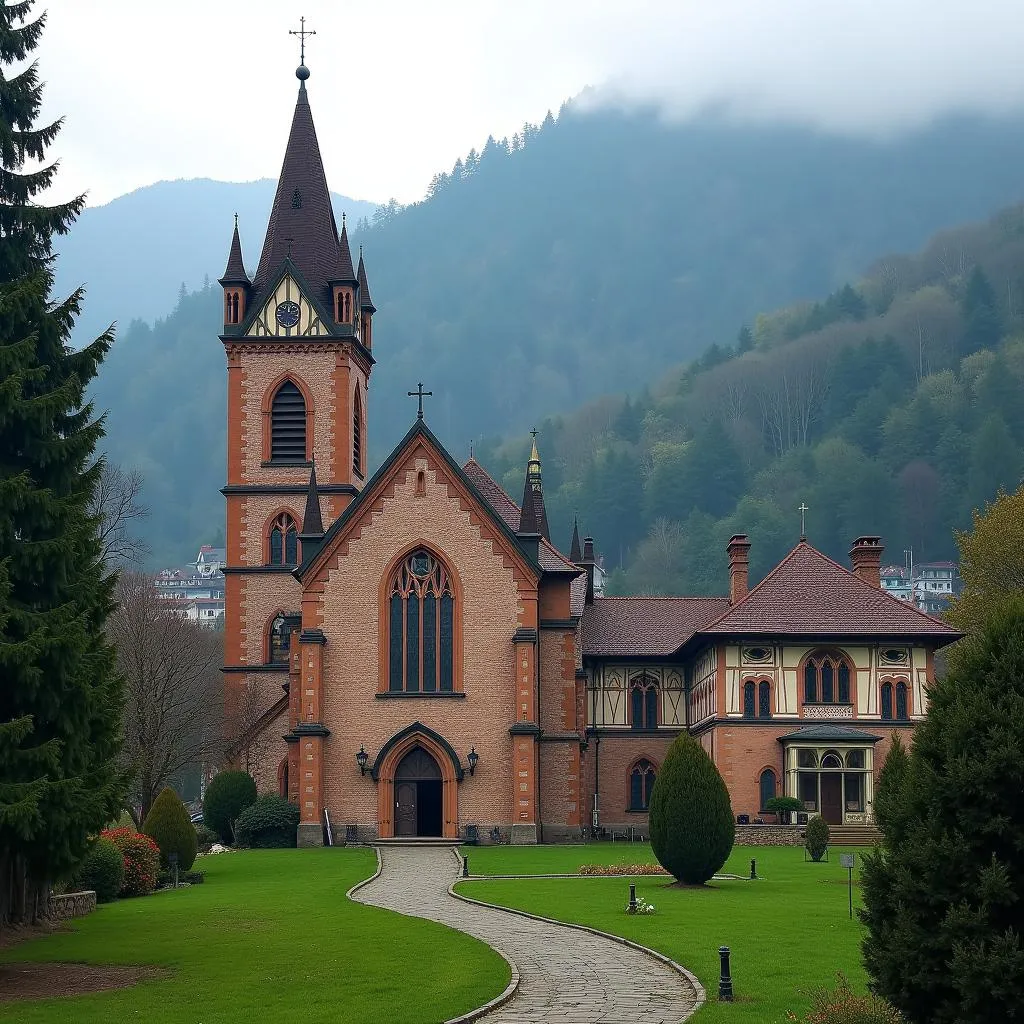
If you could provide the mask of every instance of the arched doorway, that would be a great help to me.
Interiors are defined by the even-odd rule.
[[[436,760],[423,747],[415,746],[402,758],[396,769],[394,783],[395,802],[394,833],[396,837],[439,837],[443,835],[443,784],[441,770]]]

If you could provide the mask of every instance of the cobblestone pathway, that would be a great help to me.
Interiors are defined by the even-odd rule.
[[[645,954],[606,938],[455,900],[446,890],[459,872],[451,849],[382,847],[382,874],[352,895],[358,901],[439,922],[483,940],[515,963],[520,973],[520,986],[511,1000],[480,1018],[488,1024],[670,1024],[677,1024],[690,1016],[697,1004],[697,994],[690,980]]]

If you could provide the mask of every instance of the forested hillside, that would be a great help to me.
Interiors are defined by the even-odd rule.
[[[845,286],[820,303],[792,305],[740,329],[732,346],[712,346],[700,360],[664,376],[653,388],[631,397],[603,397],[570,416],[544,420],[540,433],[549,519],[565,542],[574,510],[579,510],[582,529],[593,533],[620,592],[721,593],[727,586],[724,547],[731,533],[750,533],[753,578],[760,578],[797,540],[800,530],[799,504],[806,502],[808,540],[844,563],[851,540],[864,532],[882,534],[892,560],[900,563],[911,546],[917,560],[955,557],[952,530],[970,525],[971,511],[994,497],[999,487],[1015,489],[1024,471],[1024,206],[1016,206],[981,224],[942,233],[919,256],[883,258],[855,287]],[[515,493],[520,486],[528,439],[478,445],[478,456]]]

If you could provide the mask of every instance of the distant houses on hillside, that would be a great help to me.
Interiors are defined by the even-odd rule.
[[[942,614],[948,609],[950,600],[961,593],[962,587],[958,564],[949,560],[914,564],[910,567],[893,565],[881,567],[881,581],[883,589],[901,600],[914,603],[918,609],[930,614]]]
[[[226,549],[203,545],[194,561],[181,568],[166,568],[158,572],[154,578],[154,586],[158,596],[170,603],[173,611],[207,628],[218,629],[223,627],[225,587],[222,569],[226,563]]]

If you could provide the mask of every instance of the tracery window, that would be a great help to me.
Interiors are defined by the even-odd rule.
[[[776,797],[777,789],[777,782],[775,772],[770,769],[766,769],[761,772],[759,779],[759,787],[760,803],[759,808],[762,812],[766,809],[768,801]]]
[[[402,562],[391,581],[389,594],[388,689],[392,692],[452,692],[454,687],[454,638],[455,600],[451,578],[443,563],[426,549],[417,549]]]
[[[271,444],[270,459],[274,462],[303,462],[307,459],[306,416],[306,403],[301,391],[293,381],[285,380],[275,392],[271,405]]]
[[[804,664],[804,703],[851,704],[850,689],[851,670],[849,664],[843,656],[835,652],[825,652],[813,653]]]
[[[631,682],[630,692],[631,710],[631,727],[637,730],[656,729],[658,725],[658,698],[659,692],[657,680],[647,674],[634,678]]]
[[[638,811],[644,811],[648,809],[656,775],[654,765],[646,759],[641,759],[634,764],[630,774],[630,791],[629,810]]]
[[[298,538],[296,525],[291,515],[285,512],[278,515],[273,522],[269,534],[269,548],[267,565],[298,565]]]

